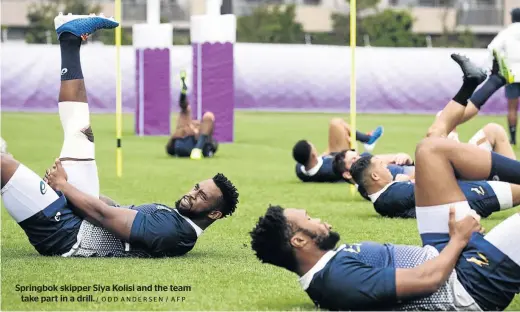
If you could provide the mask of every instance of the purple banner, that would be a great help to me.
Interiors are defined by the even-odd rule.
[[[137,135],[170,135],[171,108],[172,104],[170,88],[171,85],[170,80],[171,76],[170,71],[170,54],[169,49],[141,49],[136,51],[136,107],[135,130]]]
[[[208,111],[214,114],[216,122],[215,123],[214,136],[218,142],[233,142],[234,132],[234,110],[235,104],[234,81],[234,51],[232,43],[205,43],[201,45],[197,44],[193,44],[193,90],[190,103],[192,108],[194,118],[200,118]],[[200,114],[199,112],[199,106],[201,109]]]
[[[235,91],[235,109],[293,111],[348,112],[350,95],[350,47],[301,45],[235,44],[234,55]],[[441,109],[457,91],[461,84],[461,71],[450,58],[450,54],[456,52],[465,54],[481,65],[488,64],[488,51],[473,49],[401,48],[366,48],[358,47],[356,51],[357,97],[357,112],[392,113],[434,113]],[[58,46],[15,44],[2,44],[1,78],[2,106],[3,111],[57,111],[57,99],[59,87],[60,55]],[[90,44],[82,48],[81,57],[92,112],[115,112],[115,47]],[[135,50],[131,47],[121,47],[121,58],[123,85],[123,103],[125,112],[133,112],[136,106],[135,79]],[[172,82],[178,81],[178,73],[182,68],[188,71],[189,79],[193,79],[192,66],[192,48],[188,46],[173,46],[170,51]],[[503,90],[499,90],[482,109],[483,113],[505,113],[507,108]],[[173,102],[179,97],[179,83],[172,83],[171,93]],[[172,103],[174,111],[178,110],[177,104]],[[195,91],[190,87],[190,94]]]

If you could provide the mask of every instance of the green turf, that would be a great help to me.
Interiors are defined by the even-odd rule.
[[[124,178],[118,179],[115,175],[115,119],[113,115],[96,115],[92,117],[93,128],[96,136],[97,156],[102,192],[123,204],[159,202],[171,205],[195,183],[223,171],[236,185],[241,195],[239,208],[234,216],[214,224],[200,238],[194,250],[184,257],[165,259],[69,259],[39,256],[29,243],[24,233],[2,208],[2,310],[213,310],[307,310],[315,308],[307,296],[300,288],[296,276],[284,270],[259,263],[250,250],[248,233],[269,204],[306,208],[310,214],[328,221],[342,234],[342,240],[346,242],[369,240],[407,244],[420,244],[415,220],[389,220],[378,217],[369,203],[356,196],[352,197],[346,185],[320,185],[299,183],[295,177],[291,149],[296,140],[303,138],[313,141],[320,150],[326,149],[327,124],[332,115],[313,114],[238,113],[236,117],[235,144],[221,146],[215,158],[197,162],[167,157],[164,151],[165,137],[140,138],[133,135],[133,118],[125,115],[123,144],[124,158]],[[2,136],[8,143],[9,151],[21,161],[41,175],[59,153],[62,139],[61,126],[57,114],[2,114]],[[190,285],[192,292],[140,293],[136,291],[99,293],[93,293],[98,300],[110,297],[157,295],[168,297],[185,296],[185,302],[66,303],[21,303],[21,293],[16,291],[16,284],[25,285],[55,284],[90,285],[134,284],[139,285]],[[367,131],[380,124],[385,125],[385,135],[376,147],[376,153],[407,152],[413,155],[415,145],[423,136],[432,120],[431,116],[398,116],[362,115],[357,118],[361,129]],[[480,117],[459,129],[461,139],[466,140],[480,127],[490,121],[505,122],[505,117]],[[510,211],[496,214],[483,222],[487,230],[514,212]],[[66,292],[57,293],[33,293],[33,295],[72,295]],[[520,310],[518,297],[508,309]]]

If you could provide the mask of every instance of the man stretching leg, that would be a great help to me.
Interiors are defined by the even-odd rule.
[[[260,261],[285,268],[299,275],[301,285],[316,305],[323,309],[343,310],[504,310],[520,291],[520,214],[515,214],[502,222],[485,235],[479,233],[478,216],[471,209],[457,183],[457,177],[468,180],[483,180],[496,179],[515,184],[520,184],[520,162],[474,146],[431,135],[417,146],[415,158],[416,172],[415,190],[418,228],[424,247],[407,246],[366,242],[335,247],[339,239],[339,234],[331,231],[331,227],[317,219],[311,219],[303,209],[284,209],[278,206],[270,207],[251,232],[252,247]],[[445,125],[454,124],[459,121],[470,94],[456,98],[461,110],[453,106],[446,110],[454,113],[445,115]],[[480,74],[467,67],[469,71],[465,83],[477,87]]]
[[[190,191],[176,201],[174,208],[158,204],[148,204],[123,208],[111,207],[100,200],[98,175],[95,161],[94,136],[91,127],[85,86],[81,69],[80,48],[83,40],[98,29],[118,27],[118,23],[111,19],[96,16],[60,15],[54,20],[60,43],[62,62],[59,113],[64,132],[64,140],[60,158],[47,173],[44,180],[28,168],[7,154],[1,153],[1,194],[6,210],[25,232],[30,242],[40,254],[50,256],[71,256],[126,257],[130,256],[151,257],[180,256],[190,251],[194,246],[200,234],[215,221],[232,214],[238,202],[238,191],[222,173],[196,184]]]

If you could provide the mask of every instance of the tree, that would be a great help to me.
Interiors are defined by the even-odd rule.
[[[357,1],[356,4],[357,12],[367,9],[376,8],[377,5],[379,4],[380,0],[363,0],[361,1]],[[350,0],[346,0],[349,4],[350,4]]]
[[[387,9],[379,13],[365,17],[361,22],[363,30],[369,37],[372,46],[397,47],[410,47],[425,46],[425,37],[415,34],[412,30],[413,22],[413,18],[410,12],[405,10],[397,10]]]
[[[315,40],[312,42],[319,44],[349,45],[350,45],[350,14],[341,14],[333,13],[331,17],[333,24],[333,28],[332,33],[327,35],[323,34],[315,34],[314,36]],[[381,0],[364,0],[362,1],[357,1],[356,5],[357,21],[356,25],[357,27],[356,31],[357,45],[362,45],[363,41],[363,35],[365,32],[361,23],[362,19],[359,13],[368,9],[375,9]],[[345,0],[349,3],[350,3],[350,0]]]
[[[85,15],[92,13],[97,13],[101,11],[101,6],[97,4],[93,5],[83,0],[50,0],[47,2],[41,2],[32,4],[29,8],[27,17],[29,21],[29,27],[26,33],[26,42],[31,43],[47,43],[47,33],[50,32],[52,43],[57,43],[57,38],[54,26],[54,18],[57,12],[61,11],[66,14],[69,12],[74,12],[74,14]],[[101,40],[110,41],[104,37],[115,36],[109,32],[111,31],[103,31],[98,34]],[[127,39],[128,35],[122,37]],[[113,44],[114,40],[112,39],[111,43]]]
[[[60,0],[60,1],[63,6],[63,12],[73,12],[73,14],[83,15],[87,15],[93,13],[97,13],[101,12],[101,6],[98,4],[92,5],[88,2],[84,0]]]
[[[425,46],[425,38],[412,32],[413,19],[409,11],[386,10],[361,17],[358,16],[357,25],[357,45],[364,45],[364,36],[367,35],[370,40],[370,45],[374,46],[397,47],[410,47]],[[350,45],[350,15],[335,14],[332,16],[333,22],[333,32],[328,37],[321,34],[315,37],[320,40],[315,40],[314,43],[323,44],[329,44]]]
[[[369,36],[371,46],[404,47],[425,46],[425,38],[412,32],[413,18],[410,12],[406,11],[387,9],[379,12],[376,7],[380,0],[367,0],[365,1],[358,1],[357,12],[357,45],[364,45],[364,37]],[[350,45],[350,15],[340,14],[332,14],[333,26],[333,30],[331,34],[327,36],[324,34],[315,35],[314,43],[323,44],[329,44]],[[358,14],[364,10],[366,14]],[[375,9],[369,12],[366,11],[368,9]]]
[[[103,30],[99,32],[98,32],[93,36],[93,40],[98,40],[107,45],[114,45],[115,43],[115,30]],[[133,43],[132,29],[130,28],[121,28],[121,45],[132,45]]]
[[[303,26],[295,20],[295,5],[289,5],[282,8],[281,6],[261,6],[255,9],[251,15],[239,17],[237,21],[237,41],[242,42],[269,43],[304,43],[304,37]]]
[[[29,21],[29,27],[26,33],[25,38],[27,43],[38,43],[40,44],[47,43],[47,32],[50,31],[53,44],[57,42],[56,34],[53,27],[54,23],[53,20],[58,10],[59,3],[56,1],[52,2],[42,2],[38,4],[34,3],[29,6],[28,11],[27,18]]]
[[[469,29],[465,29],[464,32],[458,34],[458,43],[457,47],[471,48],[475,47],[477,41],[476,37]]]

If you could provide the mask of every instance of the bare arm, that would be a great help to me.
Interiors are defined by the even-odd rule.
[[[381,159],[385,164],[393,164],[395,160],[396,154],[381,154],[376,156]]]
[[[129,209],[109,206],[98,199],[88,195],[78,190],[68,182],[59,187],[61,191],[64,194],[68,201],[73,204],[73,209],[85,216],[85,219],[94,224],[103,227],[118,237],[125,240],[129,240],[133,222],[137,213],[137,211]]]
[[[411,156],[405,153],[399,153],[395,154],[385,154],[377,155],[377,157],[387,164],[408,165],[412,165],[413,163]]]
[[[413,178],[408,175],[404,174],[397,174],[394,180],[394,181],[399,182],[403,182],[412,180]]]
[[[481,230],[479,222],[480,218],[478,215],[470,215],[457,222],[455,220],[455,208],[450,208],[449,218],[450,236],[450,241],[438,256],[414,268],[408,269],[396,269],[396,296],[401,299],[430,294],[438,290],[448,279],[453,271],[461,253],[469,241],[472,233]]]
[[[115,207],[120,206],[117,202],[107,196],[103,195],[100,195],[99,198],[101,201],[110,206],[111,206]]]
[[[113,207],[109,206],[99,199],[82,192],[67,182],[67,176],[59,160],[56,160],[55,164],[52,170],[48,170],[45,179],[52,188],[57,191],[61,191],[73,207],[74,211],[81,215],[90,222],[106,229],[118,237],[128,241],[130,237],[132,225],[136,215],[137,211],[129,209]]]

